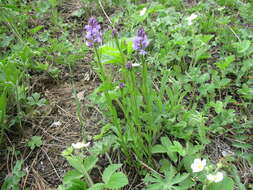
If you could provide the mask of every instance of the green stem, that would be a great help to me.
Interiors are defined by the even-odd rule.
[[[104,84],[105,84],[106,88],[104,91],[106,102],[109,108],[109,110],[111,114],[111,118],[114,125],[116,126],[117,130],[117,134],[119,137],[123,146],[124,142],[124,141],[121,128],[119,123],[118,120],[117,113],[115,108],[112,103],[112,101],[108,92],[107,86],[109,86],[109,82],[105,74],[104,68],[99,55],[97,47],[94,47],[95,53],[97,58],[98,68],[99,66],[99,71],[101,75],[101,79]]]

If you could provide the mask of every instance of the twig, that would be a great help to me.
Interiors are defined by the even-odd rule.
[[[22,186],[22,189],[25,189],[26,182],[28,178],[30,172],[33,167],[34,164],[37,159],[39,154],[40,154],[41,150],[39,150],[36,155],[32,162],[31,166],[30,164],[30,169],[28,170],[25,178]],[[28,157],[25,159],[26,160]]]
[[[230,26],[228,26],[229,28],[235,36],[239,41],[240,43],[241,41],[241,40],[237,34],[235,32]]]
[[[112,26],[113,26],[113,24],[109,17],[105,11],[102,4],[100,0],[98,0],[100,6],[104,14]]]
[[[51,160],[46,151],[42,148],[43,153],[44,152],[48,159],[56,174],[59,179],[60,181],[61,179],[61,178],[56,169],[54,166],[54,165]]]
[[[142,161],[138,159],[136,155],[135,156],[136,160],[141,163],[144,167],[151,171],[164,178],[164,176],[158,172],[156,171],[152,168],[146,164]]]

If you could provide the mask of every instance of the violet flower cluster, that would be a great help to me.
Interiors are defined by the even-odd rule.
[[[102,42],[102,35],[101,30],[100,32],[101,27],[97,21],[95,17],[91,17],[88,22],[89,23],[85,26],[86,32],[86,37],[85,35],[86,41],[86,45],[89,47],[95,47],[93,46]]]
[[[141,28],[137,31],[137,35],[133,41],[133,46],[134,50],[136,50],[140,55],[144,55],[146,54],[145,47],[146,49],[149,44],[149,42],[146,34],[143,28]]]

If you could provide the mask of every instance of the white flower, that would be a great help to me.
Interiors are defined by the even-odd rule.
[[[193,172],[196,173],[194,172],[199,172],[203,170],[205,168],[206,164],[206,160],[205,159],[201,160],[202,159],[198,158],[197,159],[196,158],[191,166]]]
[[[82,142],[78,142],[76,143],[72,143],[72,147],[75,149],[83,149],[81,148],[88,147],[90,144],[90,142],[86,143],[86,144]]]
[[[146,6],[145,8],[143,8],[140,12],[140,16],[146,15],[145,14],[147,10]]]
[[[198,17],[198,15],[194,13],[192,14],[188,17],[185,19],[188,21],[188,25],[192,25],[192,21]]]
[[[56,126],[57,127],[62,125],[63,124],[59,121],[55,121],[57,122],[53,122],[52,125],[52,126]]]
[[[131,67],[139,67],[141,65],[136,63],[131,65],[133,66]]]
[[[207,178],[209,181],[217,183],[223,180],[224,176],[222,172],[217,172],[215,175],[211,174],[207,175]]]

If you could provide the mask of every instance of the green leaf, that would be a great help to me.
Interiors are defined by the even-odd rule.
[[[40,26],[37,26],[31,29],[30,30],[31,33],[34,34],[38,32],[45,27],[42,25],[38,25]]]
[[[245,149],[246,150],[252,148],[252,145],[248,143],[247,143],[234,142],[233,141],[232,146],[239,148]]]
[[[107,132],[111,131],[110,130],[113,126],[109,123],[105,125],[101,128],[100,134],[99,134],[95,136],[94,135],[94,140],[98,140],[103,138]]]
[[[81,8],[79,9],[78,9],[71,13],[71,16],[81,17],[85,12],[85,10]]]
[[[100,183],[96,183],[98,184],[95,184],[91,187],[87,190],[103,190],[103,189],[105,185],[106,184]]]
[[[221,61],[215,63],[215,64],[219,69],[224,70],[228,67],[229,67],[230,64],[235,60],[235,56],[233,55],[231,56],[229,56],[225,57],[225,59]]]
[[[158,153],[166,153],[167,151],[165,147],[161,145],[154,145],[151,150],[151,151],[153,154]]]
[[[224,109],[222,108],[224,107],[223,102],[219,101],[215,101],[217,102],[210,102],[210,104],[213,108],[214,107],[216,113],[218,113],[218,114],[223,112]]]
[[[101,60],[102,64],[121,64],[123,61],[123,59],[119,50],[114,40],[109,42],[99,48],[99,53],[101,57]],[[133,51],[132,43],[133,43],[131,38],[121,38],[123,39],[119,39],[119,45],[121,49],[122,52],[127,51],[127,54],[131,54]]]
[[[32,149],[36,148],[34,147],[39,147],[43,144],[42,141],[42,137],[40,136],[33,136],[29,142],[28,141],[28,146]]]
[[[177,141],[173,141],[174,146],[171,147],[172,152],[176,152],[180,154],[181,156],[185,156],[186,152],[182,145]]]
[[[87,172],[91,170],[95,165],[97,163],[98,159],[96,155],[92,155],[87,157],[84,159],[83,165],[85,169]]]
[[[196,155],[188,155],[184,157],[182,161],[183,164],[185,169],[186,169],[187,172],[191,173],[192,172],[191,165],[196,157]]]
[[[69,184],[72,183],[73,180],[77,179],[81,179],[84,175],[85,174],[78,172],[80,171],[75,170],[71,170],[66,173],[65,174],[63,180],[63,181],[65,184]]]
[[[181,175],[182,174],[177,174],[173,179],[173,184],[175,184],[183,182],[190,174],[184,173]]]
[[[113,174],[110,178],[108,182],[105,186],[106,188],[113,189],[118,189],[123,187],[128,184],[128,180],[124,173],[120,172],[117,172]]]
[[[3,126],[6,115],[6,108],[7,102],[6,95],[6,91],[4,91],[0,97],[0,125]]]
[[[77,170],[81,173],[83,173],[88,172],[84,169],[86,168],[83,166],[83,158],[82,158],[79,156],[66,156],[66,158],[71,166]]]
[[[86,173],[90,171],[95,165],[98,160],[97,156],[93,155],[83,158],[79,156],[66,156],[66,158],[71,166],[73,167],[81,173]]]
[[[117,48],[115,44],[112,42],[108,42],[108,43],[99,48],[99,52],[101,56],[101,60],[102,64],[121,64],[123,60],[121,56],[120,52]]]
[[[118,169],[123,165],[121,164],[113,164],[109,166],[108,166],[103,173],[102,178],[104,182],[104,183],[108,183],[108,182],[113,174],[114,173],[115,173],[117,169]]]
[[[252,43],[248,40],[242,40],[244,41],[237,42],[233,44],[236,49],[237,49],[238,53],[245,53],[249,48],[251,44]]]
[[[232,178],[228,177],[225,177],[221,182],[215,183],[214,182],[210,184],[207,188],[207,190],[233,190],[234,188],[234,180],[233,182]]]
[[[74,179],[76,180],[73,180],[71,184],[70,185],[70,186],[66,187],[68,188],[63,190],[86,190],[87,189],[87,185],[85,181],[84,183],[84,181],[79,179]]]

